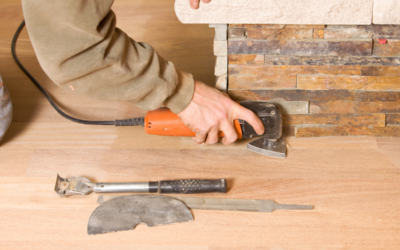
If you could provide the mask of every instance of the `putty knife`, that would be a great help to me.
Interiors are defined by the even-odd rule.
[[[100,195],[97,202],[101,205],[92,213],[89,220],[87,231],[89,235],[120,231],[133,230],[138,223],[143,223],[150,227],[193,221],[193,217],[189,209],[210,210],[245,211],[246,212],[265,212],[269,213],[275,210],[308,210],[313,209],[313,206],[299,205],[282,205],[270,200],[252,200],[230,199],[196,198],[184,198],[180,197],[176,198],[172,197],[157,195],[135,195],[117,196],[113,195],[105,196]]]

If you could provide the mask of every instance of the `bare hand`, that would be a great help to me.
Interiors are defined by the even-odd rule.
[[[197,135],[192,139],[198,144],[204,143],[209,144],[214,144],[218,142],[218,132],[221,131],[226,135],[222,139],[222,144],[229,145],[237,140],[237,134],[234,125],[234,120],[239,119],[247,121],[254,129],[260,135],[264,133],[264,126],[258,117],[251,111],[243,107],[229,98],[228,95],[224,94],[217,90],[208,86],[201,82],[197,81],[195,83],[195,92],[192,100],[188,107],[178,115],[185,125],[189,127]]]
[[[199,7],[200,0],[189,0],[190,2],[190,4],[191,8],[196,9]],[[204,4],[205,3],[208,3],[212,0],[202,0]]]

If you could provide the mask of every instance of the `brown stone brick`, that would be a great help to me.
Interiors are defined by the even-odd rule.
[[[274,104],[275,104],[283,116],[284,115],[304,114],[308,114],[309,112],[309,102],[305,101],[269,101]]]
[[[400,125],[400,113],[396,114],[386,114],[386,124],[389,125]]]
[[[313,36],[313,29],[248,29],[247,32],[247,37],[250,39],[260,40],[275,39],[298,39],[296,40],[305,39],[311,39]]]
[[[228,57],[228,61],[229,65],[264,65],[264,55],[229,55]]]
[[[315,102],[324,101],[335,101],[339,100],[348,101],[354,101],[354,92],[346,90],[321,90],[317,91],[307,90],[298,90],[296,89],[290,90],[233,90],[229,89],[229,94],[233,100],[240,101],[317,101]]]
[[[332,40],[334,41],[326,40],[249,40],[245,41],[237,40],[230,40],[228,43],[228,54],[255,54],[278,55],[305,56],[370,56],[372,52],[372,40],[358,40],[340,41]]]
[[[281,66],[282,65],[333,65],[354,65],[377,66],[400,66],[400,57],[376,57],[354,56],[347,57],[345,56],[341,57],[329,56],[312,56],[314,57],[306,56],[291,56],[293,57],[285,56],[266,56],[266,65],[271,65],[267,63],[270,61],[275,61],[282,62]]]
[[[228,39],[238,39],[236,40],[243,39],[247,39],[246,32],[247,29],[245,28],[229,28],[228,31]]]
[[[296,84],[296,75],[276,76],[267,76],[261,75],[259,76],[229,76],[229,89],[278,89],[291,88],[295,88]]]
[[[400,112],[400,102],[360,102],[338,101],[333,101],[331,102],[310,102],[310,113],[329,113],[333,114],[340,113],[394,113]]]
[[[315,28],[313,32],[313,39],[324,39],[325,35],[324,34],[324,28]]]
[[[351,126],[366,126],[381,127],[385,127],[385,114],[312,114],[308,115],[287,115],[283,116],[283,125],[328,125]]]
[[[314,28],[323,28],[326,26],[324,25],[286,25],[285,28],[288,29],[299,29]]]
[[[387,43],[383,44],[381,44],[377,41],[379,40],[374,40],[373,51],[373,55],[376,56],[384,56],[389,57],[400,56],[400,40],[387,40]]]
[[[400,26],[398,25],[370,25],[366,26],[362,25],[359,25],[358,28],[365,29],[369,30],[372,34],[372,38],[377,39],[396,39],[400,38]]]
[[[342,38],[351,39],[368,38],[381,39],[400,39],[400,25],[328,25],[325,31],[326,33],[325,38],[330,39],[344,39]]]
[[[385,102],[400,102],[400,92],[396,91],[356,91],[355,94],[355,101],[362,102],[374,102],[378,101]]]
[[[282,126],[282,137],[291,137],[295,136],[295,126]]]
[[[282,29],[287,25],[283,24],[230,24],[229,27],[236,28],[243,28],[256,29],[254,28],[263,29]]]
[[[304,127],[296,128],[296,137],[312,137],[335,136],[366,136],[387,137],[396,137],[400,136],[400,126],[384,127],[375,127],[371,128],[367,127],[340,126],[339,126],[332,126],[328,127]]]
[[[400,77],[376,77],[354,76],[300,76],[299,74],[297,81],[297,89],[320,90],[334,89],[373,90],[400,90]]]
[[[233,66],[229,68],[229,74],[232,75],[293,75],[297,74],[304,75],[318,74],[333,75],[360,75],[361,70],[361,66]]]
[[[349,25],[343,25],[345,26],[339,25],[328,25],[325,30],[325,39],[368,39],[368,38],[372,39],[372,33],[369,29],[365,28],[359,28],[359,26]]]
[[[287,65],[291,65],[290,62],[290,61],[292,57],[290,56],[274,56],[266,55],[264,64],[268,66]]]
[[[361,75],[366,76],[374,76],[393,77],[400,77],[400,67],[390,66],[389,67],[385,66],[362,66],[361,73]]]

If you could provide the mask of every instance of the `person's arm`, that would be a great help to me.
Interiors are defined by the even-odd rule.
[[[222,142],[227,145],[235,141],[237,137],[233,125],[233,119],[243,119],[250,123],[258,133],[262,133],[264,129],[260,120],[250,111],[242,107],[220,92],[199,82],[194,83],[192,75],[177,70],[172,63],[164,60],[148,45],[144,43],[137,43],[116,27],[116,19],[114,14],[111,10],[112,0],[22,0],[25,19],[29,34],[38,59],[43,69],[54,82],[60,86],[83,95],[105,100],[118,101],[128,101],[143,109],[151,110],[164,106],[168,107],[181,118],[184,123],[196,133],[195,142],[211,144],[218,142],[217,134],[220,129],[226,135]]]
[[[228,145],[236,141],[237,137],[233,124],[234,120],[239,119],[246,120],[255,130],[258,134],[262,134],[264,131],[264,126],[258,117],[251,111],[234,102],[225,94],[223,94],[217,90],[209,87],[201,82],[196,82],[194,96],[188,107],[178,115],[184,123],[196,133],[196,137],[192,139],[199,144],[203,143],[210,144],[215,144],[218,140],[218,132],[223,131],[225,135],[221,142]],[[189,0],[190,6],[194,9],[199,8],[200,0]],[[203,3],[208,3],[212,0],[202,0]]]
[[[139,107],[148,110],[156,109],[164,105],[170,108],[174,113],[178,113],[185,109],[191,101],[194,90],[194,81],[192,75],[176,69],[173,64],[160,57],[147,43],[137,43],[116,27],[116,17],[111,8],[113,0],[22,0],[24,15],[30,38],[41,66],[50,78],[61,87],[83,95],[103,100],[132,102]]]

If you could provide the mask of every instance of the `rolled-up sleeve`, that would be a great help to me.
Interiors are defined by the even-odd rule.
[[[111,8],[113,0],[22,0],[24,15],[29,35],[39,62],[44,71],[57,85],[82,95],[104,100],[133,102],[138,107],[148,110],[152,110],[167,105],[175,114],[183,111],[191,101],[194,90],[194,81],[191,74],[177,70],[173,64],[159,56],[150,45],[134,41],[122,31],[116,27],[116,17]]]

